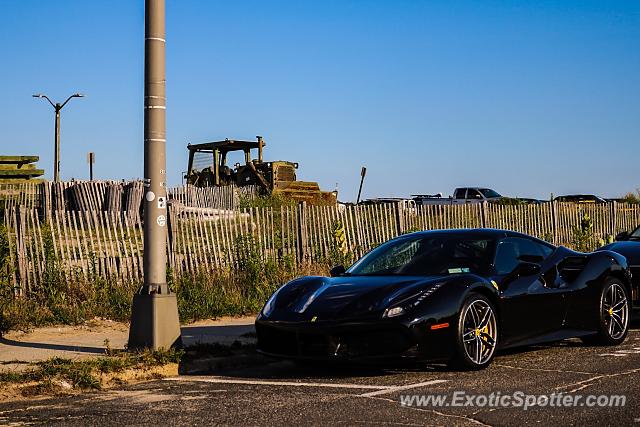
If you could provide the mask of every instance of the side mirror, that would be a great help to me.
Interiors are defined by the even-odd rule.
[[[619,233],[615,238],[616,241],[625,241],[629,239],[629,233],[625,231]]]
[[[330,272],[330,276],[332,277],[336,277],[341,276],[346,272],[345,267],[341,265],[338,265],[331,268]]]

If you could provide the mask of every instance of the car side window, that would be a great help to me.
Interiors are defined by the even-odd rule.
[[[469,189],[467,193],[467,198],[470,199],[482,199],[482,195],[478,190],[474,189]]]
[[[541,261],[550,255],[552,251],[551,248],[529,239],[517,237],[510,237],[504,239],[498,243],[494,261],[494,267],[497,274],[508,274],[513,271],[518,264],[524,261],[532,262]]]
[[[457,189],[454,195],[454,198],[457,199],[464,199],[465,197],[466,189],[464,188],[460,188],[458,189]]]

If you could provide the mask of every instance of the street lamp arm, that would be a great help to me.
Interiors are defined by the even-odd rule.
[[[47,95],[41,94],[34,94],[33,97],[38,98],[43,98],[47,100],[52,106],[55,110],[55,105]]]
[[[60,107],[61,110],[67,103],[68,103],[70,99],[77,97],[84,97],[84,95],[77,93],[74,94],[68,97]]]
[[[51,101],[49,97],[45,95],[43,95],[43,99],[44,97],[52,106],[53,107],[55,108],[55,104]]]

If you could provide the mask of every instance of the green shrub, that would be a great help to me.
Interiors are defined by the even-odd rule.
[[[10,281],[12,270],[10,259],[10,245],[8,233],[7,229],[4,225],[0,225],[0,283],[7,283]]]
[[[338,219],[332,225],[333,237],[326,262],[327,266],[330,267],[341,265],[346,268],[350,266],[354,259],[354,254],[348,250],[344,226]]]
[[[640,204],[640,189],[636,189],[635,192],[630,192],[624,195],[621,201],[626,203],[635,204]]]
[[[582,217],[580,227],[574,227],[573,232],[572,245],[574,250],[582,252],[588,252],[594,249],[593,223],[591,217],[585,212]]]

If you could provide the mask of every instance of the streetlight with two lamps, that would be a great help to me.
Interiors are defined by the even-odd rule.
[[[65,105],[73,98],[81,98],[85,96],[79,93],[75,93],[67,98],[63,103],[56,103],[52,102],[50,98],[43,94],[34,94],[33,97],[38,98],[42,98],[47,100],[55,110],[55,140],[54,163],[54,182],[60,182],[59,172],[60,174],[60,112]]]

